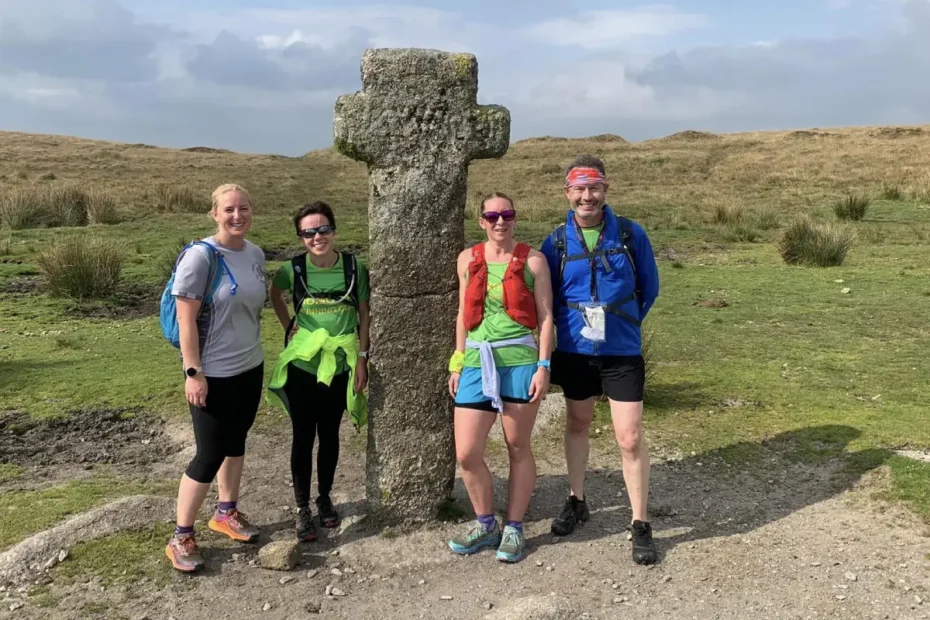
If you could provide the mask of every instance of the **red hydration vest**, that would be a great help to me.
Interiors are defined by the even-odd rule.
[[[527,286],[524,277],[524,270],[531,246],[521,243],[517,243],[502,282],[503,294],[503,305],[508,316],[518,323],[530,329],[535,329],[537,325],[536,305],[534,296]],[[483,320],[488,278],[488,270],[485,254],[485,244],[481,242],[472,247],[472,260],[468,266],[468,281],[464,301],[464,326],[469,330],[476,328]]]

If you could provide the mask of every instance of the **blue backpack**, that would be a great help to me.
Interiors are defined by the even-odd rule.
[[[218,288],[223,276],[224,271],[228,274],[231,284],[231,296],[236,294],[237,284],[221,252],[210,243],[197,240],[187,245],[180,252],[172,270],[172,273],[163,291],[160,304],[160,322],[163,335],[167,341],[176,348],[180,348],[180,337],[176,311],[176,303],[175,296],[171,294],[178,264],[186,251],[195,245],[202,245],[209,248],[210,263],[207,284],[200,309],[200,313],[210,301]]]

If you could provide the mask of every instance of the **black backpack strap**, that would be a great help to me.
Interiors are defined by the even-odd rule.
[[[555,246],[560,258],[560,270],[558,275],[560,283],[563,273],[566,260],[566,225],[563,223],[558,226],[554,232],[555,240]]]
[[[291,262],[293,273],[292,294],[292,299],[295,313],[299,313],[300,306],[308,294],[306,268],[307,256],[306,252],[292,258]]]
[[[637,301],[641,298],[641,291],[639,287],[638,272],[634,256],[635,250],[632,221],[622,216],[617,216],[618,223],[621,235],[622,251],[625,253],[633,271],[635,293]]]
[[[348,292],[353,306],[357,312],[359,303],[358,296],[357,267],[357,259],[355,255],[348,252],[341,252],[343,262],[345,287],[343,293]]]

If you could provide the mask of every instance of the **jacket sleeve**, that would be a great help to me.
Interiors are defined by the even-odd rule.
[[[659,276],[657,264],[652,246],[646,231],[639,224],[634,224],[634,249],[637,272],[637,283],[641,293],[641,313],[640,320],[645,319],[659,293]]]

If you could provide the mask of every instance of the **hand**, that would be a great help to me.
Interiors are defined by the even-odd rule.
[[[185,384],[185,392],[188,402],[193,405],[202,408],[206,406],[207,393],[208,387],[206,379],[202,373],[194,377],[187,377]]]
[[[458,390],[461,373],[451,373],[448,384],[450,396],[455,399]]]
[[[359,358],[355,369],[354,392],[357,394],[363,391],[367,384],[368,379],[367,360],[363,358]]]
[[[534,403],[545,399],[549,389],[550,381],[549,371],[547,369],[540,367],[533,376],[529,390],[530,403]]]

